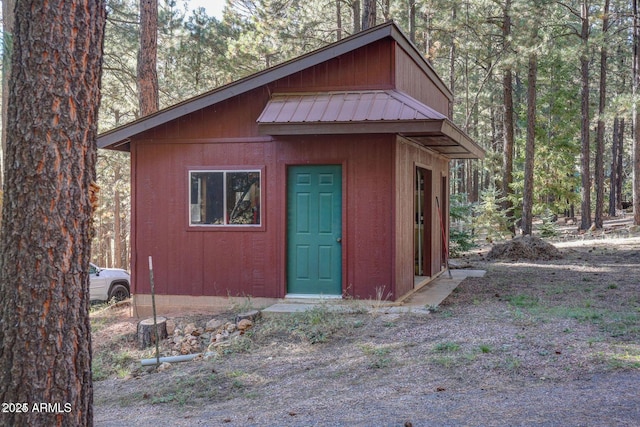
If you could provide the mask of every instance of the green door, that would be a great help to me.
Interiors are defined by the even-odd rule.
[[[342,271],[342,254],[341,250],[342,228],[342,169],[340,165],[323,165],[321,166],[293,166],[288,168],[287,185],[287,281],[289,294],[341,295],[342,291],[341,281]]]

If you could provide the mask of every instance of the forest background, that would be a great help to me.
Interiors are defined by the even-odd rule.
[[[519,231],[531,235],[532,215],[578,217],[577,229],[601,228],[604,217],[622,215],[624,208],[633,207],[635,225],[640,225],[640,153],[635,103],[638,84],[638,0],[226,0],[221,18],[208,15],[206,8],[191,8],[188,0],[158,0],[157,45],[158,105],[161,109],[392,19],[421,51],[454,93],[453,121],[487,151],[486,159],[451,162],[452,237],[471,241],[478,230],[504,237]],[[108,11],[99,127],[102,132],[141,117],[136,80],[140,42],[140,5],[138,0],[107,0]],[[129,268],[129,154],[100,150],[98,164],[100,204],[95,217],[96,234],[92,249],[94,262],[102,266]]]

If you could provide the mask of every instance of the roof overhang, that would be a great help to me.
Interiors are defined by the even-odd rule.
[[[445,116],[405,94],[394,90],[372,90],[367,91],[273,94],[257,121],[259,132],[266,135],[318,135],[341,134],[398,134],[451,159],[475,158],[484,159],[485,151]]]

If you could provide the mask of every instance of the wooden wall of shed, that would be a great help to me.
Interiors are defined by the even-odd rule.
[[[426,77],[424,72],[404,50],[396,45],[395,66],[395,78],[396,88],[401,91],[448,117],[450,114],[450,102],[446,94],[441,91],[432,80]]]
[[[432,275],[438,274],[442,269],[441,258],[443,249],[440,223],[437,211],[435,197],[441,198],[442,184],[442,176],[448,176],[448,160],[398,136],[395,153],[395,178],[397,191],[395,195],[395,275],[396,291],[399,296],[404,295],[412,290],[414,286],[415,266],[414,256],[415,246],[415,233],[414,229],[415,215],[414,207],[415,175],[415,168],[419,167],[432,171],[432,188],[428,196],[431,197],[433,209],[430,224],[432,237],[431,246],[431,267]]]
[[[343,164],[343,292],[358,298],[374,298],[379,287],[392,299],[393,263],[393,228],[391,215],[394,198],[392,169],[394,136],[373,135],[365,137],[346,136],[286,138],[282,140],[247,143],[203,143],[196,140],[145,140],[132,143],[132,157],[136,170],[134,195],[133,242],[132,268],[135,294],[147,294],[150,290],[147,258],[153,255],[156,293],[168,295],[196,295],[283,297],[286,293],[286,167],[295,164]],[[263,195],[262,215],[264,226],[262,230],[236,229],[189,229],[188,170],[195,167],[228,168],[239,167],[264,168],[262,187]]]
[[[136,210],[132,222],[135,250],[132,256],[132,269],[136,293],[150,293],[147,261],[148,255],[153,256],[156,294],[217,295],[255,295],[269,297],[279,296],[274,286],[278,279],[277,272],[272,266],[277,264],[277,257],[270,244],[276,237],[275,227],[259,229],[231,228],[189,228],[189,169],[201,167],[222,168],[260,168],[273,164],[275,148],[273,142],[245,143],[193,143],[182,141],[160,143],[156,141],[140,141],[133,144],[132,158],[136,166],[135,199]],[[265,167],[262,179],[262,190],[268,194],[275,192],[275,171]],[[267,211],[264,216],[267,222],[272,212]],[[271,202],[265,197],[265,204]]]
[[[293,74],[276,82],[273,86],[275,92],[301,91],[310,90],[318,91],[337,90],[388,89],[393,88],[393,50],[391,46],[394,41],[390,39],[383,39],[359,49]]]

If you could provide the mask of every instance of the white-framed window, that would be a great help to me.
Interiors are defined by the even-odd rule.
[[[189,175],[190,205],[189,220],[189,226],[261,226],[261,220],[261,170],[190,170]]]

